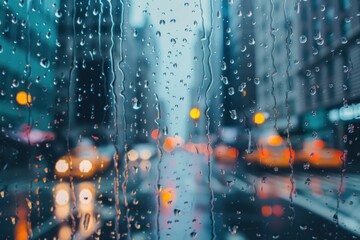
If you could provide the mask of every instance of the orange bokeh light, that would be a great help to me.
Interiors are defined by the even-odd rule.
[[[158,129],[154,129],[151,133],[151,138],[155,140],[159,139],[159,137],[160,139],[162,135],[161,134]]]
[[[317,148],[321,149],[325,147],[325,142],[322,140],[316,139],[318,140],[314,140],[313,142],[313,146],[316,148]]]
[[[161,191],[161,198],[163,206],[168,207],[172,206],[174,204],[176,197],[175,189],[171,187],[167,187]]]
[[[259,125],[264,123],[265,121],[265,117],[263,113],[256,113],[254,116],[254,120],[255,124],[258,124]]]
[[[16,102],[20,105],[25,105],[32,102],[32,98],[30,94],[23,91],[21,91],[17,93],[16,98]]]
[[[268,140],[268,144],[272,146],[278,146],[282,144],[283,140],[280,136],[276,135],[273,135],[269,137]]]
[[[163,147],[164,151],[168,152],[168,153],[173,151],[174,150],[176,146],[176,142],[174,138],[170,137],[168,137],[164,140]]]

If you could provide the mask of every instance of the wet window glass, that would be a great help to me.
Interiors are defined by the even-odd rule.
[[[168,0],[0,0],[0,239],[225,239],[360,239],[359,195],[360,177],[360,2],[356,0],[198,0],[190,1]]]

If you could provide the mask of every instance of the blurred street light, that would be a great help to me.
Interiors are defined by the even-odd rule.
[[[264,123],[265,121],[265,115],[263,113],[259,112],[255,114],[254,117],[254,123],[258,125],[260,125]]]
[[[195,107],[190,110],[190,115],[191,119],[196,120],[198,120],[200,117],[201,113],[199,109],[200,108]]]

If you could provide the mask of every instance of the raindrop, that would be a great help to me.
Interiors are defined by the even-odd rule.
[[[62,14],[60,10],[59,9],[55,11],[55,16],[58,18],[62,17]]]
[[[235,120],[239,117],[237,117],[237,113],[236,110],[230,110],[229,113],[230,111],[230,115],[233,120]]]
[[[233,94],[234,96],[235,91],[233,87],[230,87],[228,90],[228,94],[232,96]]]
[[[312,86],[310,89],[310,93],[311,95],[315,95],[317,91],[316,88],[316,86]]]
[[[238,227],[239,226],[233,225],[235,226],[230,226],[228,227],[228,231],[233,235],[237,233]]]
[[[260,79],[259,78],[255,78],[254,81],[255,84],[258,85],[260,84]]]
[[[249,45],[254,45],[255,43],[255,39],[253,38],[252,37],[249,41]]]
[[[308,229],[307,225],[300,225],[300,229],[304,231]]]
[[[134,223],[135,228],[138,230],[142,227],[141,226],[137,221]]]
[[[160,37],[161,36],[161,32],[159,31],[157,31],[156,34],[156,36]]]
[[[176,40],[173,38],[172,37],[170,41],[172,44],[176,44]]]
[[[89,225],[90,221],[90,217],[91,217],[89,213],[86,213],[84,217],[83,225],[85,230],[88,230]]]
[[[177,217],[178,216],[183,212],[179,209],[174,209],[174,213]]]
[[[135,97],[136,98],[132,98],[131,102],[133,109],[137,110],[141,108],[142,106],[140,101]]]
[[[46,58],[44,58],[40,60],[40,63],[41,67],[45,68],[49,68],[50,64],[50,61]]]
[[[340,40],[342,44],[347,44],[348,40],[346,37],[342,37]]]
[[[307,42],[307,37],[305,35],[301,35],[300,38],[300,43],[303,44]]]
[[[160,25],[164,25],[165,24],[165,20],[161,19],[159,23]]]
[[[303,166],[304,170],[308,170],[310,167],[310,162],[307,161],[303,163]]]
[[[191,238],[194,239],[197,237],[197,233],[194,231],[190,233]]]
[[[166,135],[168,135],[168,127],[166,126],[164,126],[163,130],[163,134]]]
[[[227,68],[226,62],[224,60],[221,65],[221,70],[225,71]]]

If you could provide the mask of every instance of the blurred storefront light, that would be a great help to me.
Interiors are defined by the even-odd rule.
[[[338,109],[333,109],[329,111],[328,116],[329,120],[333,122],[341,120],[343,121],[347,121],[356,119],[360,119],[360,103],[356,104],[350,105],[346,107],[342,107]]]

